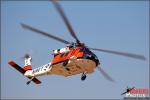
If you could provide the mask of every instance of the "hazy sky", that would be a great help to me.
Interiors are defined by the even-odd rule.
[[[125,96],[119,95],[126,90],[127,86],[131,87],[133,86],[139,88],[149,88],[149,19],[149,1],[69,1],[62,1],[60,2],[64,9],[79,39],[87,45],[91,47],[101,48],[134,53],[145,55],[147,59],[146,61],[135,60],[135,59],[118,56],[101,52],[95,52],[101,62],[101,67],[110,75],[116,80],[116,83],[112,83],[106,80],[96,68],[94,73],[87,75],[87,79],[85,81],[81,81],[80,78],[81,75],[76,75],[68,77],[56,76],[47,76],[38,78],[42,81],[41,85],[30,84],[28,87],[25,83],[29,80],[8,65],[8,60],[15,60],[19,65],[23,66],[25,62],[21,58],[26,53],[30,53],[33,58],[33,68],[38,67],[51,61],[52,57],[51,52],[55,49],[64,47],[65,45],[56,41],[27,30],[22,29],[20,25],[21,22],[25,23],[40,29],[47,32],[63,38],[70,41],[75,41],[70,35],[66,27],[58,13],[50,1],[21,1],[23,2],[15,1],[2,1],[1,4],[1,73],[1,93],[2,99],[11,99],[9,98],[18,99],[78,99],[109,99],[111,98],[116,99],[120,99]]]

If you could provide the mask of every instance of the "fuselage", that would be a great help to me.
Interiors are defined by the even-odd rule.
[[[25,76],[32,77],[36,77],[44,75],[56,75],[69,76],[82,73],[84,72],[88,74],[93,72],[97,65],[98,66],[100,64],[98,59],[96,55],[87,48],[83,47],[76,47],[74,48],[66,48],[66,52],[64,48],[62,49],[64,50],[59,49],[57,50],[62,51],[54,54],[54,57],[51,62],[40,67],[32,70],[28,70],[25,74]]]

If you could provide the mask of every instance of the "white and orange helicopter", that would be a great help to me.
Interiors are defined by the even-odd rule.
[[[61,75],[66,77],[78,74],[82,74],[81,76],[81,80],[85,80],[86,79],[86,75],[89,74],[93,73],[96,68],[102,73],[105,78],[111,81],[115,81],[100,67],[99,68],[100,62],[98,58],[91,50],[94,50],[109,53],[124,56],[133,58],[141,60],[145,60],[146,58],[142,55],[135,54],[108,50],[103,49],[91,48],[80,42],[73,29],[64,12],[58,1],[54,0],[51,0],[54,5],[61,16],[63,20],[66,25],[68,30],[73,38],[77,41],[75,42],[69,42],[59,37],[49,34],[38,29],[32,27],[28,25],[21,23],[21,26],[26,29],[42,35],[52,39],[56,40],[65,44],[67,44],[68,45],[64,48],[58,49],[53,51],[53,59],[49,63],[35,69],[32,69],[32,64],[31,66],[32,58],[29,54],[26,54],[25,57],[25,63],[22,69],[22,67],[21,67],[13,61],[12,60],[7,63],[20,72],[25,76],[30,79],[27,83],[27,85],[31,83],[31,81],[32,81],[37,84],[40,84],[41,82],[41,81],[37,79],[37,77],[47,75]]]

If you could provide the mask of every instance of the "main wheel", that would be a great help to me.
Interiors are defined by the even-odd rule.
[[[86,78],[86,74],[82,74],[81,79],[83,82]]]
[[[32,81],[29,81],[25,84],[29,85],[31,82]]]

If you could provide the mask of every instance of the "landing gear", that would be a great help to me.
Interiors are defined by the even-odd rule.
[[[32,77],[29,81],[28,80],[26,84],[29,85],[33,79],[35,77]]]
[[[82,73],[81,79],[83,82],[86,78],[86,74],[84,73]]]
[[[29,85],[31,82],[32,81],[29,81],[25,84]]]

